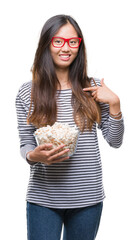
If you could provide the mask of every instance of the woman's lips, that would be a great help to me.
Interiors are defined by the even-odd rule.
[[[71,55],[69,54],[60,54],[59,56],[62,61],[68,61],[69,60]]]

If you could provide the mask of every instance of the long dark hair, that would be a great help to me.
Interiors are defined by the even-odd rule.
[[[71,84],[72,90],[72,96],[73,114],[75,122],[82,132],[86,128],[91,130],[94,122],[100,122],[100,112],[96,102],[95,102],[93,98],[86,93],[84,93],[82,89],[86,87],[90,86],[90,79],[87,75],[87,62],[85,45],[83,35],[77,23],[71,16],[63,15],[56,15],[48,20],[44,25],[41,34],[32,69],[33,78],[32,82],[31,101],[27,122],[33,124],[37,127],[41,127],[47,124],[52,125],[57,119],[57,113],[56,92],[59,82],[55,72],[55,67],[51,56],[50,49],[51,39],[57,32],[60,28],[68,23],[72,24],[76,31],[78,35],[82,40],[81,44],[80,44],[77,56],[72,63],[69,68],[69,80]]]

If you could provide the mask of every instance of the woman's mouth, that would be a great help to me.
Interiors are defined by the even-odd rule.
[[[68,61],[69,60],[71,55],[69,54],[60,54],[59,56],[62,61]]]

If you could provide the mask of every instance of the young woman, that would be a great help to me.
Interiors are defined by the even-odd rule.
[[[42,30],[32,69],[33,77],[32,81],[22,85],[16,97],[16,103],[21,154],[27,161],[30,165],[30,177],[27,194],[27,224],[28,240],[59,240],[61,235],[62,225],[64,225],[64,240],[93,240],[96,236],[100,221],[103,203],[105,197],[102,180],[102,169],[96,129],[96,126],[101,129],[104,137],[110,146],[117,148],[121,146],[123,137],[124,127],[119,97],[106,86],[103,80],[94,79],[87,76],[87,64],[84,40],[82,33],[77,23],[72,17],[64,15],[58,15],[49,19],[45,24]],[[73,126],[76,124],[80,130],[80,134],[76,152],[71,158],[62,156],[70,149],[64,149],[64,144],[55,149],[51,149],[52,144],[37,145],[33,134],[36,129],[43,126],[54,124],[56,122],[67,123]]]

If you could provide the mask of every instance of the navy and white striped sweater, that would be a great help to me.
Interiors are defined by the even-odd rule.
[[[30,165],[30,177],[28,187],[26,201],[34,203],[44,206],[54,208],[73,208],[89,206],[101,202],[105,198],[102,179],[102,167],[97,135],[96,126],[94,123],[92,131],[85,131],[80,134],[76,152],[71,158],[60,163],[55,163],[49,166],[41,163],[37,163]],[[21,154],[26,160],[26,154],[37,146],[37,144],[33,134],[36,129],[32,124],[27,125],[27,117],[30,105],[31,89],[32,81],[24,83],[19,90],[16,99],[16,105]],[[109,108],[108,104],[100,103],[101,111],[101,122],[98,128],[100,128],[104,137],[110,146],[117,148],[121,146],[124,132],[124,127],[123,118],[116,120],[109,115]],[[71,103],[72,92],[70,88],[65,90],[59,90],[57,96],[57,121],[63,123],[67,123],[71,125],[75,125],[73,118],[73,111]],[[101,84],[98,79],[96,79],[97,86]]]

